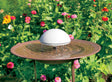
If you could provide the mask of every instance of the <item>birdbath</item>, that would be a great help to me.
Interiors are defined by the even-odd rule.
[[[100,51],[101,47],[97,44],[89,41],[81,40],[72,40],[70,39],[68,34],[62,30],[58,29],[51,29],[47,31],[40,37],[40,40],[30,41],[22,43],[19,43],[14,46],[11,48],[11,52],[15,55],[23,58],[26,58],[34,60],[34,68],[35,78],[35,82],[37,82],[36,65],[36,61],[41,62],[39,63],[52,64],[59,64],[64,63],[71,62],[72,78],[72,82],[75,82],[75,76],[74,69],[75,71],[74,64],[74,60],[85,57],[95,54]]]

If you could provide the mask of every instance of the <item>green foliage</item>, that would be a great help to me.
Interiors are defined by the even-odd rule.
[[[0,13],[0,45],[1,43],[0,50],[0,76],[6,76],[4,75],[10,76],[10,75],[14,77],[21,78],[22,82],[30,82],[35,80],[33,72],[34,74],[33,64],[32,60],[20,58],[21,57],[17,57],[10,53],[10,48],[18,43],[21,43],[34,40],[38,40],[43,33],[43,30],[47,29],[48,30],[53,28],[57,28],[61,29],[65,31],[69,34],[73,35],[75,39],[78,39],[85,40],[93,42],[98,43],[101,47],[102,48],[100,52],[89,57],[83,58],[79,60],[80,62],[81,67],[80,68],[75,70],[76,76],[76,82],[88,82],[91,80],[95,82],[104,82],[104,80],[102,77],[101,73],[104,73],[105,75],[112,74],[112,69],[111,71],[112,65],[112,61],[111,63],[112,55],[112,9],[111,11],[112,5],[111,0],[96,0],[94,3],[93,0],[62,0],[58,1],[52,0],[32,0],[31,5],[31,7],[27,5],[29,2],[25,0],[0,0],[0,10],[2,9],[5,11],[2,13]],[[37,62],[37,78],[38,82],[40,81],[40,77],[42,74],[46,75],[47,79],[47,81],[53,82],[55,77],[60,76],[62,80],[62,82],[69,82],[71,78],[71,63],[67,63],[58,65],[54,65],[42,64]],[[2,24],[3,18],[6,15],[16,16],[16,20],[11,21],[9,24]],[[75,14],[78,16],[74,19],[70,18],[66,18],[66,16],[61,16],[62,12],[66,12],[70,15]],[[15,66],[13,70],[9,70],[6,66],[9,61],[14,62]],[[29,24],[25,23],[25,16],[23,16],[23,12],[24,13],[31,17],[31,20]],[[110,19],[107,21],[102,21],[102,16],[106,16]],[[109,10],[109,12],[102,12],[103,7],[107,7]],[[57,19],[61,19],[63,20],[63,24],[57,24]],[[44,27],[40,26],[40,25],[41,20],[45,22],[45,26]],[[36,10],[37,14],[35,15],[31,14],[31,10]],[[13,29],[8,29],[8,25],[12,25]],[[91,32],[91,37],[87,35]],[[57,6],[58,3],[61,6]],[[92,6],[96,4],[96,7]],[[108,4],[111,3],[110,5]]]

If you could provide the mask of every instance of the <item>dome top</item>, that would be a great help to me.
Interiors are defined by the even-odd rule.
[[[40,37],[40,42],[43,44],[50,46],[60,46],[69,44],[71,41],[71,40],[68,34],[64,31],[60,29],[51,29],[47,31]]]

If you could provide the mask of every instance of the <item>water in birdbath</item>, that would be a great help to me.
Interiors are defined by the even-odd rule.
[[[42,54],[40,55],[45,55],[46,57],[46,55],[51,57],[54,58],[55,57],[59,59],[60,58],[67,58],[71,56],[72,54],[80,52],[82,50],[84,50],[82,48],[76,45],[77,46],[73,46],[72,44],[60,46],[51,46],[40,44],[40,46],[35,46],[37,47],[36,51],[37,49],[37,52],[41,52]],[[30,47],[31,49],[31,46]]]
[[[48,46],[41,44],[41,52],[46,52],[47,55],[47,53],[50,54],[55,54],[55,56],[60,57],[64,56],[65,52],[69,51],[70,50],[63,45],[64,46]]]

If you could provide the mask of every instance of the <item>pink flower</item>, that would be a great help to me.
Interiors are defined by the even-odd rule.
[[[0,45],[1,47],[1,42]]]
[[[17,18],[15,16],[11,16],[11,20],[15,20]]]
[[[32,10],[31,13],[35,15],[36,14],[38,13],[34,10]]]
[[[60,77],[56,77],[55,80],[55,82],[61,82],[61,78]]]
[[[60,6],[58,3],[57,6]]]
[[[29,24],[30,22],[30,20],[25,20],[25,22]]]
[[[41,75],[40,79],[43,81],[46,81],[46,76],[45,75]]]
[[[69,34],[70,39],[74,39],[74,36],[71,34]]]
[[[43,33],[47,31],[46,29],[42,31],[44,32]]]
[[[44,27],[45,26],[45,22],[43,20],[40,24],[40,26]]]
[[[74,68],[77,69],[80,67],[80,64],[78,60],[74,60]]]
[[[112,8],[111,9],[112,11]]]
[[[68,14],[69,13],[63,12],[62,15],[64,16]]]
[[[58,19],[57,22],[58,24],[62,24],[64,22],[60,19]]]
[[[7,62],[7,68],[11,69],[14,68],[14,63],[13,62],[9,62],[8,64]]]
[[[58,1],[60,0],[56,0],[54,1]]]
[[[24,18],[26,19],[24,20],[29,20],[30,22],[31,18],[28,16]]]
[[[32,0],[29,0],[30,3]]]
[[[69,78],[70,82],[72,82],[71,78],[70,80]]]
[[[77,16],[78,15],[75,14],[71,15],[71,18],[77,18]]]
[[[29,3],[26,5],[31,5],[31,3]]]

